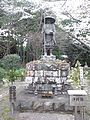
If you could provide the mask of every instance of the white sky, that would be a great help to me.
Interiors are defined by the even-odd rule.
[[[86,0],[67,0],[66,3],[65,2],[66,1],[62,0],[59,1],[59,0],[58,1],[50,0],[54,2],[46,2],[42,0],[27,0],[37,4],[42,4],[40,5],[47,7],[45,6],[54,7],[52,8],[56,11],[58,11],[62,10],[60,11],[65,10],[76,10],[78,6],[79,7],[82,3],[82,5],[86,3],[83,2]],[[62,5],[65,3],[65,5],[64,6],[63,8]]]
[[[53,2],[48,2],[41,0],[27,0],[29,1],[37,4],[41,6],[41,8],[45,9],[43,8],[49,7],[54,11],[58,18],[65,19],[64,17],[67,17],[61,14],[64,10],[65,13],[65,11],[69,11],[69,13],[70,13],[74,16],[72,17],[76,17],[77,18],[80,12],[80,4],[82,6],[86,3],[84,2],[88,0],[66,0],[66,3],[65,0],[56,0],[58,1],[50,0]]]

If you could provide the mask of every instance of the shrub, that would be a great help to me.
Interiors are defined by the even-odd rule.
[[[6,73],[5,68],[4,70],[1,66],[0,68],[0,82],[3,82],[3,78],[7,77],[6,76]]]
[[[21,68],[21,61],[20,56],[19,56],[16,54],[9,54],[11,55],[4,56],[1,60],[0,65],[2,68],[3,69],[7,70],[6,71],[6,79],[7,79],[12,83],[17,79],[17,75],[18,76],[16,71]],[[3,71],[3,73],[4,73],[4,72]]]
[[[19,69],[21,66],[21,61],[20,56],[19,56],[16,54],[9,54],[11,55],[4,56],[1,61],[1,65],[4,69],[8,70],[15,69]]]
[[[73,81],[73,82],[78,88],[80,85],[80,64],[78,60],[77,63],[76,62],[74,69],[73,67],[70,73],[69,78],[69,79]]]

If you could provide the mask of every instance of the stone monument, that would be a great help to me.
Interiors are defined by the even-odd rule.
[[[43,92],[47,91],[51,92],[49,93],[57,94],[59,90],[59,92],[66,90],[65,89],[65,85],[67,82],[67,78],[69,71],[70,65],[66,60],[66,59],[61,60],[57,59],[56,60],[56,56],[52,54],[52,51],[54,47],[56,42],[55,39],[55,18],[51,16],[44,16],[44,19],[42,20],[43,24],[42,32],[43,34],[43,55],[42,55],[40,60],[32,61],[26,64],[26,77],[25,81],[28,83],[33,85],[33,87],[35,87],[35,93],[37,93],[36,91],[40,91],[41,89],[41,91],[46,90]],[[49,88],[47,87],[45,86],[49,86]]]
[[[66,104],[68,101],[67,95],[67,91],[68,89],[72,89],[70,85],[67,82],[67,77],[69,73],[70,67],[69,61],[68,63],[67,60],[67,56],[64,55],[62,60],[56,59],[56,56],[52,54],[52,51],[54,47],[56,42],[55,39],[55,18],[51,16],[44,16],[44,19],[42,20],[43,24],[42,32],[43,34],[43,55],[41,55],[41,59],[33,61],[30,62],[26,64],[26,76],[25,81],[27,84],[27,86],[25,90],[19,95],[22,96],[19,100],[19,105],[18,103],[19,110],[30,110],[42,112],[43,111],[65,111],[69,110],[65,108],[68,106]]]

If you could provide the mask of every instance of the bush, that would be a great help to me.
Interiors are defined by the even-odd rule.
[[[20,69],[16,70],[17,77],[20,77],[25,76],[25,69]]]
[[[9,54],[11,55],[4,56],[1,61],[1,66],[6,70],[19,69],[21,66],[21,61],[20,56],[19,56],[16,54]]]
[[[12,70],[7,71],[7,77],[10,82],[13,83],[17,78],[16,74],[14,69],[10,69]]]
[[[6,73],[5,68],[4,70],[1,66],[0,68],[0,82],[3,82],[3,78],[7,77],[6,76]]]
[[[90,86],[90,70],[86,70],[85,72],[84,70],[84,76],[87,81],[87,82]]]
[[[11,118],[9,114],[10,110],[8,107],[4,107],[2,114],[2,116],[3,120],[14,120],[12,117]]]
[[[12,83],[17,79],[17,75],[18,76],[16,71],[21,68],[21,61],[20,56],[19,56],[16,54],[12,54],[5,56],[1,59],[0,64],[1,68],[2,66],[2,70],[6,69],[5,70],[6,72],[6,79],[7,79]],[[5,79],[5,77],[3,74],[5,73],[4,71],[1,73],[4,73],[0,75],[3,75],[3,76],[0,77],[3,78],[4,77]]]
[[[57,59],[59,59],[61,55],[61,53],[58,47],[55,47],[53,50],[53,55],[55,55]]]
[[[25,69],[21,69],[15,70],[16,69],[12,69],[8,71],[7,72],[7,76],[8,80],[12,83],[19,78],[22,79],[24,79],[25,73]]]
[[[78,60],[77,63],[76,62],[74,69],[73,67],[69,75],[69,79],[73,81],[74,85],[78,87],[80,86],[80,62]]]

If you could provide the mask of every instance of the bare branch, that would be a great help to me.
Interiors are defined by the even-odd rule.
[[[66,0],[62,6],[60,7],[64,7],[65,3],[66,5],[67,0]]]
[[[66,31],[62,29],[62,31],[65,31],[63,32],[68,33],[68,35],[80,42],[80,43],[83,47],[84,50],[90,52],[90,47],[89,47],[79,39],[74,36],[69,32],[66,32]]]
[[[66,11],[67,12],[63,12],[63,14],[70,18],[71,19],[72,19],[78,22],[82,22],[82,21],[75,18],[68,12]]]

